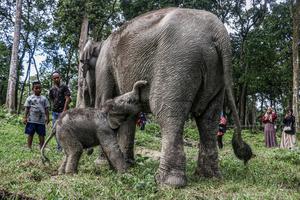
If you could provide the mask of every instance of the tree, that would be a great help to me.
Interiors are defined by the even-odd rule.
[[[265,94],[270,101],[276,101],[276,98],[279,98],[281,94],[288,95],[288,91],[292,88],[290,82],[292,75],[290,65],[291,67],[291,52],[292,28],[291,30],[292,23],[289,11],[289,7],[288,4],[281,4],[273,7],[272,12],[267,15],[261,25],[248,34],[247,43],[247,51],[248,53],[245,58],[249,63],[249,72],[247,76],[247,81],[252,84],[249,87],[249,94],[253,94],[261,92]]]
[[[10,69],[8,84],[6,100],[6,106],[8,109],[10,113],[15,112],[16,108],[16,92],[15,94],[16,88],[17,73],[18,57],[18,53],[20,40],[21,22],[22,4],[22,0],[17,0],[16,3],[16,13],[15,22],[14,35],[12,51]]]
[[[84,107],[84,99],[83,95],[84,85],[84,80],[81,68],[82,65],[79,61],[78,68],[78,87],[77,92],[76,107]],[[86,15],[85,15],[82,22],[81,29],[80,37],[78,46],[80,54],[83,50],[85,44],[88,38],[88,19]]]
[[[250,68],[249,60],[246,58],[249,54],[247,46],[248,46],[248,40],[249,34],[260,26],[264,19],[268,11],[267,6],[268,1],[260,2],[262,1],[253,1],[250,9],[245,9],[246,3],[245,1],[235,1],[237,2],[234,7],[232,14],[233,21],[230,26],[235,32],[231,34],[234,45],[234,56],[235,72],[239,72],[238,79],[238,87],[237,91],[238,100],[237,104],[238,104],[239,113],[242,124],[246,124],[246,117],[247,99],[249,87],[249,82],[247,81]]]
[[[7,88],[7,79],[9,71],[9,59],[11,51],[5,44],[4,42],[0,42],[0,79],[0,105],[6,104],[5,103]]]
[[[292,10],[293,24],[293,43],[292,47],[293,51],[293,109],[296,120],[296,130],[299,131],[299,116],[298,112],[299,106],[299,67],[299,33],[300,13],[300,0],[293,0]]]

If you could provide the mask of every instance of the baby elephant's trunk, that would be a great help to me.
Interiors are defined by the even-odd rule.
[[[101,137],[100,142],[101,146],[111,166],[119,172],[123,173],[124,172],[127,170],[128,166],[117,142],[117,137],[116,133],[110,132],[102,132],[102,130],[100,134],[99,132],[100,139]]]

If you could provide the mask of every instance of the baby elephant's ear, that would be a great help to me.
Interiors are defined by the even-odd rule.
[[[140,88],[146,85],[147,83],[147,81],[143,80],[139,80],[141,81],[138,81],[134,84],[133,89],[134,92],[137,93],[139,88]]]
[[[147,81],[143,80],[139,80],[141,81],[138,81],[134,84],[133,89],[133,91],[132,91],[139,101],[141,99],[140,97],[141,93],[140,88],[145,87],[143,86],[147,85]]]
[[[113,99],[110,99],[106,101],[103,106],[104,111],[107,112],[111,111],[115,105],[115,103]]]

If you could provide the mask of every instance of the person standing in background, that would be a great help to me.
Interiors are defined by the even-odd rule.
[[[292,109],[288,109],[287,113],[283,119],[284,127],[287,127],[288,129],[283,128],[282,134],[280,148],[284,148],[291,149],[295,147],[296,146],[295,123],[295,116],[293,115],[293,111]]]
[[[49,98],[52,103],[52,127],[62,112],[68,110],[70,102],[71,102],[71,93],[67,85],[61,83],[61,77],[59,72],[56,71],[52,73],[52,80],[54,84],[54,86],[50,89],[49,94]],[[57,143],[57,150],[60,151],[62,150],[60,145],[58,141],[56,139]]]
[[[138,116],[138,119],[136,124],[140,127],[140,130],[144,130],[145,128],[146,122],[147,124],[146,114],[144,112],[140,112]]]
[[[219,125],[219,129],[217,133],[217,140],[219,149],[222,149],[223,147],[223,143],[222,139],[226,131],[227,121],[227,119],[225,117],[223,113],[221,113]]]
[[[48,99],[44,96],[41,95],[41,89],[42,91],[41,83],[38,81],[34,81],[32,84],[32,88],[33,94],[27,98],[24,105],[25,109],[25,114],[23,119],[23,123],[26,124],[25,133],[26,134],[28,135],[27,140],[27,146],[31,151],[32,147],[33,137],[35,133],[37,133],[39,137],[39,145],[41,149],[44,143],[44,138],[46,134],[46,129],[45,124],[49,124],[49,113],[48,109],[49,107],[49,103]]]
[[[262,122],[265,124],[264,128],[265,142],[265,146],[270,148],[271,147],[275,147],[277,146],[276,135],[276,131],[274,125],[277,118],[277,114],[273,111],[271,107],[268,107],[267,111],[266,112],[263,116],[262,118]]]

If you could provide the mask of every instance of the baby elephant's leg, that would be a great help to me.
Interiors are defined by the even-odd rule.
[[[125,160],[123,155],[117,142],[117,135],[110,129],[107,129],[103,130],[98,130],[97,133],[100,143],[101,147],[102,147],[103,151],[107,158],[111,166],[119,172],[125,172],[128,167],[128,165]]]
[[[61,164],[58,170],[58,174],[61,175],[65,173],[65,171],[67,160],[67,155],[65,155]]]
[[[68,138],[69,140],[65,142],[62,142],[62,146],[67,156],[66,166],[65,169],[65,173],[70,174],[78,173],[77,172],[79,160],[83,151],[83,147],[81,143],[75,138]]]

